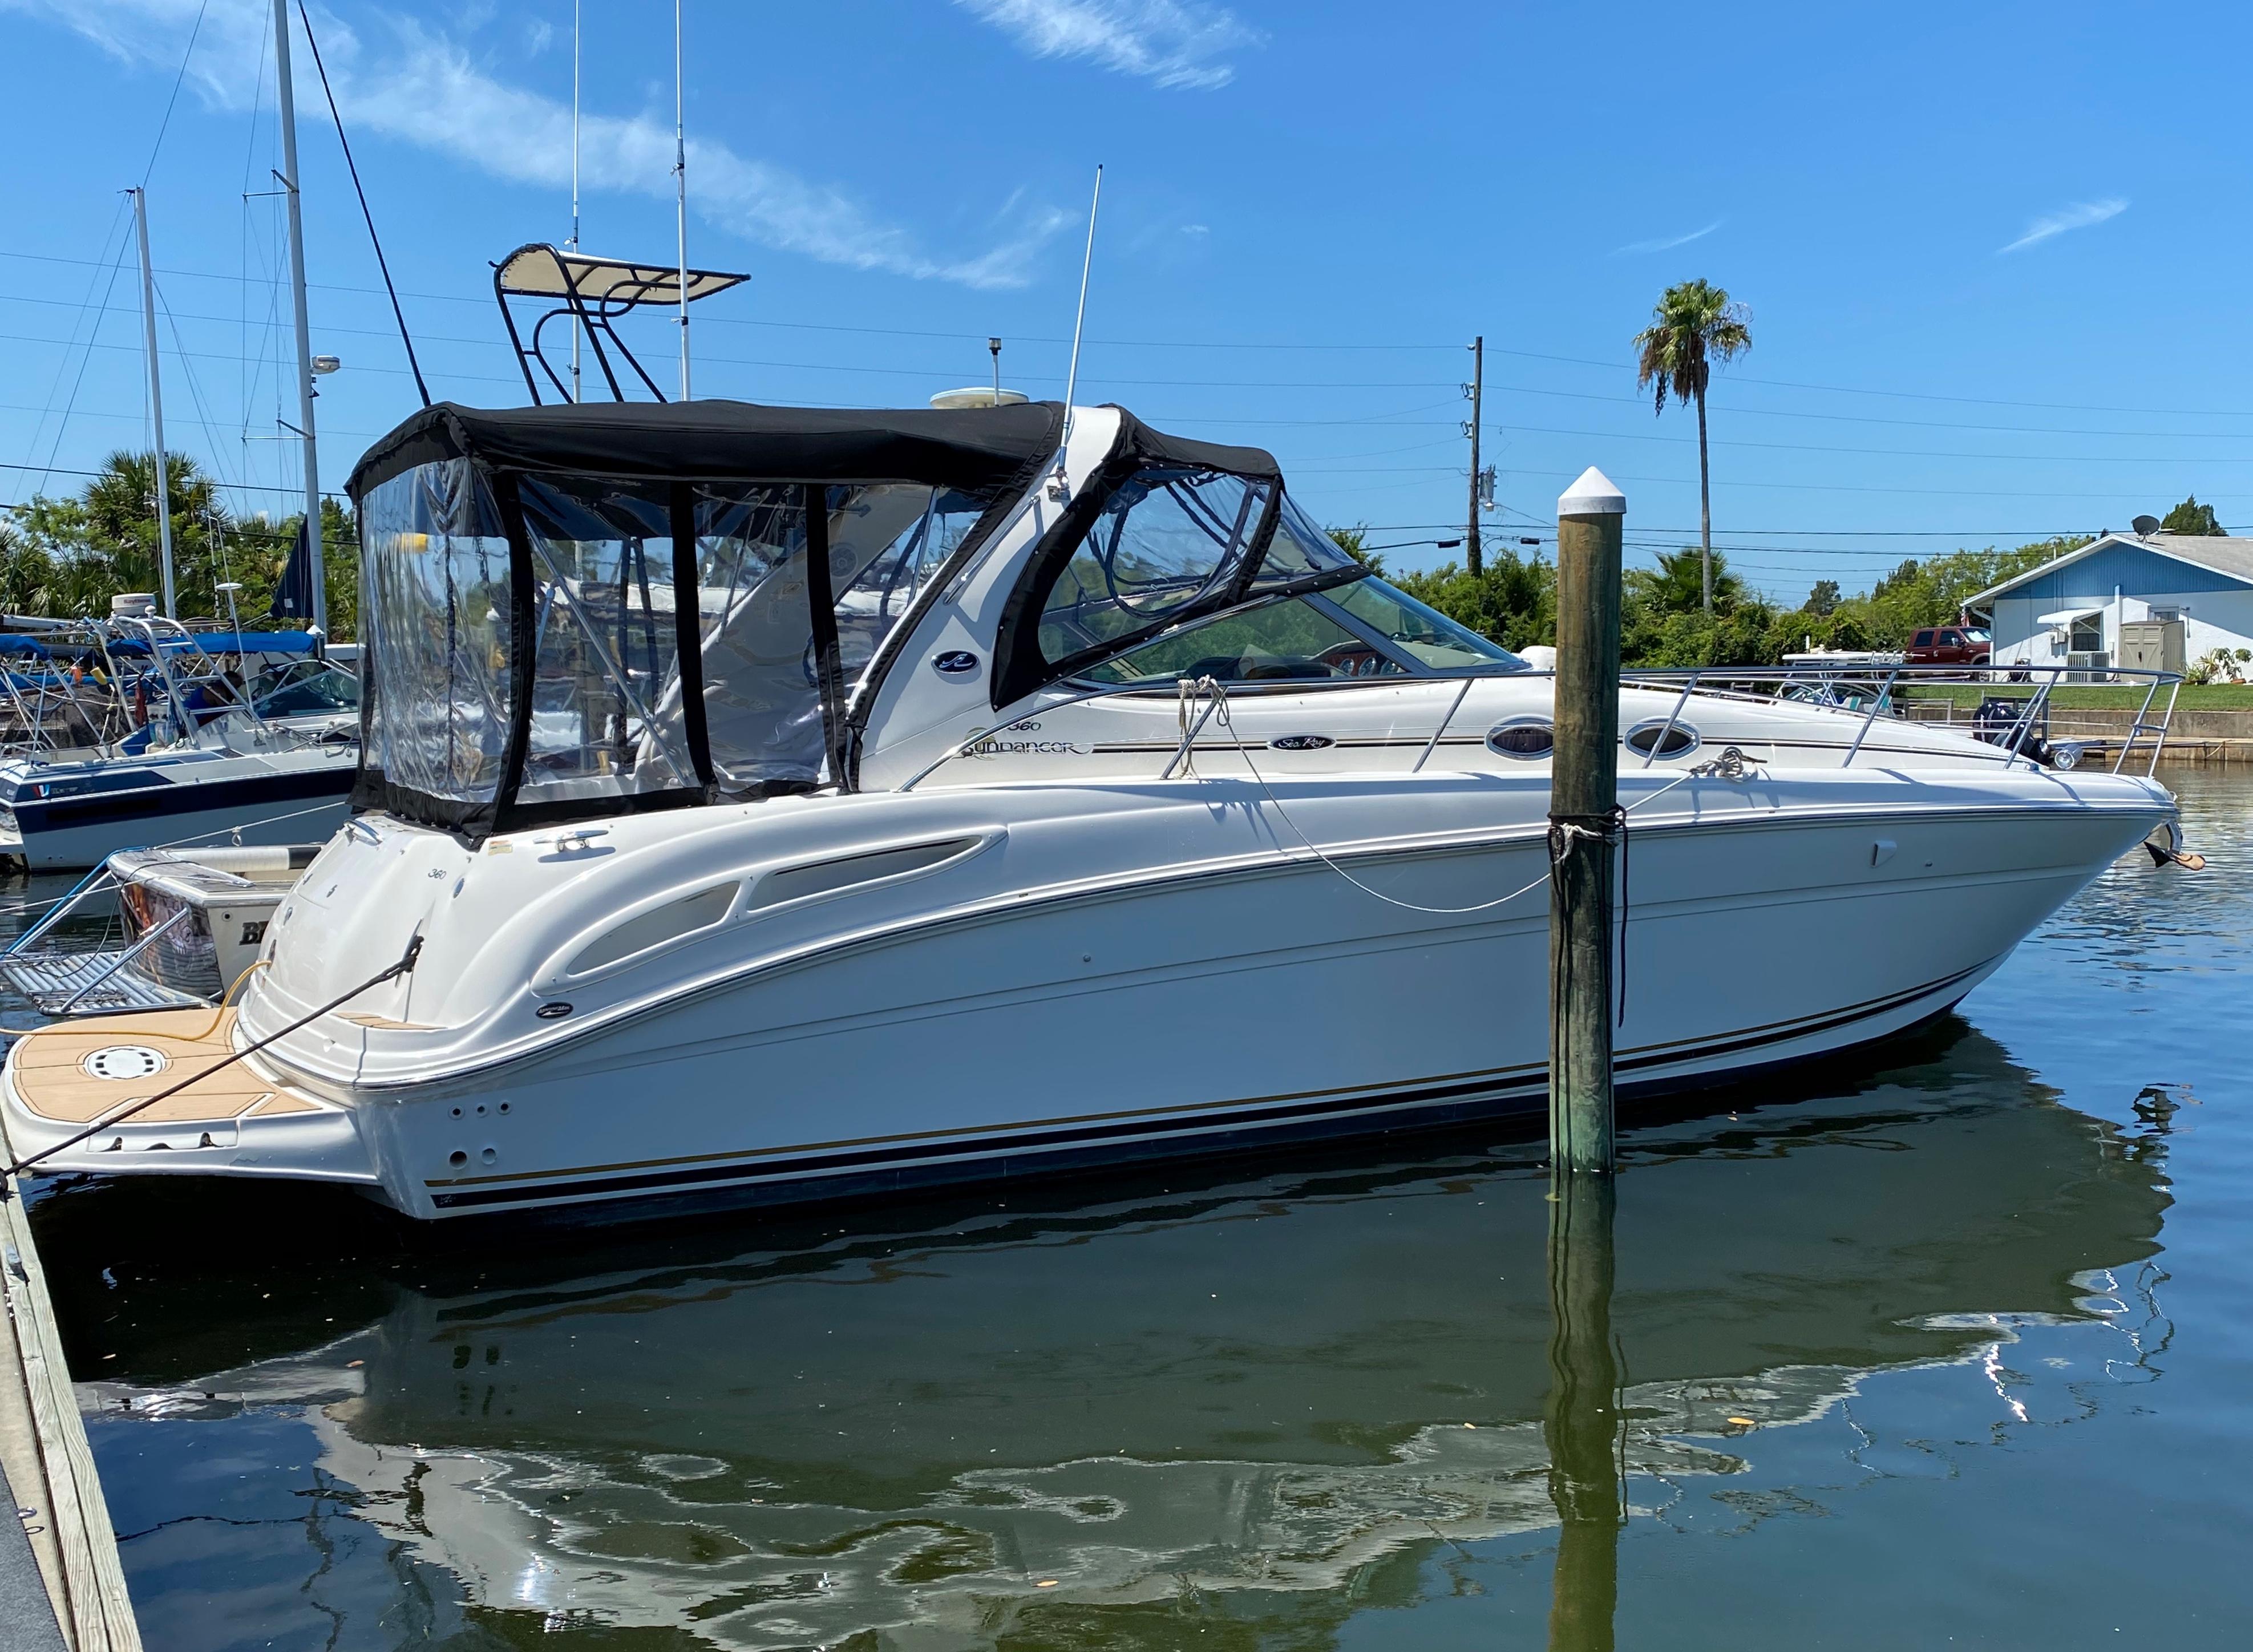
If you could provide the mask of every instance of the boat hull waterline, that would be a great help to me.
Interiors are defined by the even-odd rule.
[[[19,1042],[4,1074],[9,1133],[18,1152],[37,1152],[306,1014],[422,937],[415,972],[48,1161],[52,1169],[237,1175],[342,1182],[424,1219],[686,1195],[755,1201],[813,1199],[1539,1111],[1546,1086],[1545,777],[1426,773],[1408,810],[1397,775],[1000,785],[692,810],[465,847],[446,834],[371,817],[331,843],[276,920],[274,960],[233,1015],[129,1016]],[[1619,1080],[1629,1097],[1697,1087],[1843,1049],[1929,1020],[1970,993],[2047,916],[2173,812],[2165,790],[2143,779],[1993,769],[1956,776],[1848,770],[1719,777],[1622,776],[1631,819]],[[725,917],[640,952],[609,958],[604,931],[657,924],[686,896]],[[596,878],[607,896],[593,931],[580,889]],[[291,924],[317,925],[324,945],[291,947]]]

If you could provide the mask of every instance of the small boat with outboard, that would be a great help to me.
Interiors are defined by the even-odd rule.
[[[372,449],[351,481],[363,536],[364,731],[352,819],[282,902],[233,1008],[123,1015],[32,1034],[9,1053],[3,1091],[10,1139],[56,1170],[292,1178],[352,1187],[420,1218],[594,1207],[660,1198],[806,1199],[1538,1111],[1545,1093],[1551,677],[1389,586],[1308,520],[1270,454],[1169,436],[1116,407],[851,411],[704,402],[422,411]],[[2146,776],[2066,770],[1937,727],[1695,679],[1621,686],[1622,783],[1633,863],[1623,917],[1620,1088],[1632,1100],[1838,1051],[1935,1017],[1978,986],[2036,924],[2176,812]]]

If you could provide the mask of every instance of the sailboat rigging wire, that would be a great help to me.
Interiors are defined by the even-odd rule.
[[[298,0],[298,11],[352,178],[407,356],[424,408],[432,406],[432,400],[420,367],[398,296],[348,142],[303,0]]]
[[[142,187],[145,189],[150,178],[171,118],[199,32],[208,8],[209,0],[204,0],[199,6],[173,87],[151,150],[150,159],[144,172]]]

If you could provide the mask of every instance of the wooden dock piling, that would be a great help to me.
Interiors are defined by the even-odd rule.
[[[1552,1166],[1573,1172],[1609,1175],[1614,1165],[1612,997],[1613,852],[1616,833],[1620,626],[1624,496],[1593,466],[1559,500],[1557,654],[1551,802],[1550,1132]]]
[[[10,1571],[9,1592],[0,1599],[0,1645],[33,1649],[60,1643],[71,1652],[140,1652],[142,1646],[108,1512],[75,1397],[18,1181],[0,1181],[0,1298],[7,1327],[0,1335],[0,1460],[36,1561],[38,1586]],[[3,1129],[0,1131],[0,1164],[13,1161]],[[52,1611],[53,1628],[35,1620],[41,1609]]]

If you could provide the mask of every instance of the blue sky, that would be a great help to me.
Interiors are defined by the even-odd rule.
[[[1624,484],[1636,553],[1696,539],[1695,418],[1636,393],[1629,343],[1664,284],[1703,275],[1751,307],[1755,349],[1717,380],[1712,406],[1716,538],[1758,586],[1795,601],[1824,575],[1856,589],[1903,555],[2116,526],[2196,491],[2232,524],[2253,524],[2241,80],[2253,22],[2243,8],[2079,4],[1855,7],[1193,3],[1187,0],[853,0],[793,7],[686,0],[691,261],[753,277],[696,311],[696,391],[781,402],[902,406],[987,375],[986,336],[1003,336],[1005,380],[1037,395],[1061,394],[1092,171],[1106,164],[1081,398],[1120,401],[1165,429],[1270,447],[1318,517],[1371,525],[1378,543],[1447,537],[1464,512],[1468,339],[1487,338],[1486,455],[1502,472],[1491,534],[1539,536],[1570,477],[1594,462]],[[276,136],[266,0],[0,0],[0,94],[11,113],[0,276],[0,500],[65,489],[114,445],[145,443],[137,289],[119,191],[148,177],[162,306],[168,436],[241,490],[236,503],[285,509],[296,453],[275,436],[288,299],[276,284]],[[568,233],[572,0],[338,1],[311,14],[436,394],[492,405],[522,400],[491,299],[489,260]],[[672,250],[672,10],[659,0],[583,0],[583,242],[589,250],[665,260]],[[303,37],[296,63],[316,349],[345,358],[320,401],[325,483],[416,404]],[[673,338],[652,323],[645,354],[669,385]],[[1425,544],[1395,553],[1412,567],[1447,555]]]

